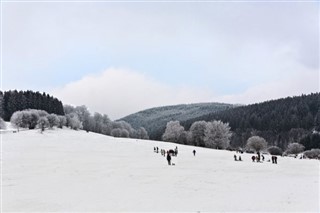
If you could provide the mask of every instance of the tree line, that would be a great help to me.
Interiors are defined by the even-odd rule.
[[[220,112],[212,113],[182,122],[180,123],[186,130],[190,129],[193,123],[197,121],[204,121],[221,120],[221,121],[229,124],[233,133],[230,144],[233,147],[245,147],[248,138],[255,135],[265,138],[269,145],[278,146],[284,150],[292,143],[306,141],[303,143],[315,144],[320,148],[318,136],[313,136],[314,131],[320,131],[320,93],[311,93],[313,94],[284,98],[246,106],[242,106],[225,110]]]
[[[28,109],[32,109],[43,110],[50,114],[53,113],[57,115],[64,115],[64,111],[62,102],[56,98],[53,97],[48,94],[44,93],[29,91],[31,90],[25,91],[19,91],[15,90],[11,91],[12,90],[4,92],[0,91],[0,115],[5,121],[9,121],[14,112]]]
[[[235,133],[232,132],[228,123],[224,123],[219,120],[214,120],[209,122],[203,121],[197,121],[192,124],[189,130],[185,130],[179,121],[172,121],[168,122],[164,133],[162,136],[162,140],[164,141],[196,146],[218,149],[224,149],[241,151],[245,151],[251,153],[265,151],[263,152],[268,152],[272,155],[296,155],[303,152],[306,149],[303,156],[310,158],[320,158],[320,133],[315,132],[300,139],[300,143],[292,142],[284,149],[269,143],[262,137],[255,135],[248,137],[245,143],[245,146],[235,148],[230,145],[230,140]],[[258,153],[258,162],[261,155]]]
[[[111,121],[106,114],[102,114],[95,112],[92,116],[87,107],[83,105],[74,107],[69,105],[65,105],[64,110],[67,117],[71,117],[77,120],[81,124],[80,128],[84,130],[89,132],[89,131],[106,135],[117,137],[130,138],[145,139],[149,139],[148,132],[142,127],[135,129],[128,123],[124,121]]]
[[[92,116],[86,106],[77,106],[63,105],[61,101],[45,93],[29,91],[19,91],[15,90],[13,91],[8,91],[4,92],[0,91],[0,129],[5,129],[6,125],[4,121],[9,121],[18,128],[23,128],[32,129],[39,128],[43,131],[47,128],[57,127],[62,128],[65,126],[75,130],[82,129],[89,132],[89,131],[106,135],[117,137],[145,139],[149,139],[148,132],[142,127],[135,129],[128,123],[124,121],[111,121],[107,115],[95,112]]]
[[[65,115],[57,115],[53,113],[50,114],[43,110],[30,109],[19,111],[14,112],[10,119],[10,122],[19,129],[19,128],[34,129],[38,127],[43,132],[46,128],[50,128],[57,127],[62,128],[65,126],[74,130],[82,129],[83,130],[116,137],[130,138],[145,139],[149,139],[147,131],[143,128],[133,129],[131,125],[126,122],[122,121],[111,121],[107,115],[103,115],[99,113],[95,113],[92,116],[85,105],[81,106],[74,107],[69,105],[64,106]],[[0,120],[0,129],[6,129],[5,124],[1,117]]]

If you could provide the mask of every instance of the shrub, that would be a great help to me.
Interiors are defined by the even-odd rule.
[[[287,150],[286,149],[286,154],[298,154],[302,152],[303,152],[305,147],[302,145],[298,143],[291,143],[290,145],[289,143]]]
[[[320,149],[312,149],[307,151],[306,151],[303,153],[305,157],[312,159],[320,159]]]
[[[282,149],[276,146],[272,146],[267,149],[270,154],[273,155],[282,155],[283,152]]]

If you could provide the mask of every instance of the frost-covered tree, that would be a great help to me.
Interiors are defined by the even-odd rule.
[[[136,137],[139,139],[144,139],[148,140],[149,138],[148,133],[145,128],[141,127],[137,129],[136,133]]]
[[[59,124],[59,119],[57,115],[53,114],[49,114],[48,116],[47,114],[47,119],[49,123],[49,127],[52,128],[55,126],[58,126]]]
[[[82,128],[82,126],[77,114],[75,113],[70,113],[72,114],[67,114],[66,117],[67,121],[67,125],[70,126],[71,129],[77,130],[81,128]]]
[[[120,128],[115,128],[117,129],[113,129],[111,132],[111,136],[116,137],[121,137],[121,134],[122,132]]]
[[[58,126],[59,128],[63,128],[63,126],[66,126],[67,120],[65,116],[58,116],[59,122],[58,121]]]
[[[19,128],[22,127],[23,121],[23,113],[20,111],[18,111],[14,113],[13,114],[11,117],[10,121],[16,128],[17,126],[17,128],[19,132]]]
[[[247,142],[246,146],[250,149],[252,149],[256,151],[257,152],[258,152],[265,149],[267,147],[267,143],[265,139],[261,137],[257,136],[254,136],[250,137],[247,141]]]
[[[48,113],[42,110],[28,109],[29,110],[17,111],[12,115],[10,120],[12,124],[19,128],[19,127],[24,128],[34,129],[37,125],[40,117],[48,115]]]
[[[112,128],[112,124],[110,123],[106,123],[108,124],[102,124],[101,131],[102,134],[107,135],[111,135]]]
[[[283,152],[282,149],[276,146],[272,146],[267,149],[270,154],[273,155],[282,155]]]
[[[0,129],[6,129],[6,124],[2,118],[0,116]]]
[[[99,133],[103,132],[102,131],[103,121],[103,115],[99,113],[95,112],[93,117],[95,124],[94,128],[94,132]]]
[[[80,122],[81,122],[83,129],[89,131],[89,121],[90,113],[85,105],[81,105],[83,106],[79,106],[75,107],[75,112],[78,116]]]
[[[230,142],[230,137],[231,139],[232,133],[230,132],[230,128],[228,123],[224,123],[219,120],[220,121],[216,121],[208,122],[206,127],[204,140],[206,148],[207,147],[219,149],[225,149],[229,146]]]
[[[164,141],[173,142],[179,142],[180,135],[184,132],[184,127],[180,125],[180,122],[178,121],[169,121],[167,124],[166,129],[162,137],[162,138]]]
[[[181,144],[188,144],[189,140],[189,135],[187,131],[182,131],[178,139],[178,143]]]
[[[129,138],[129,132],[125,129],[121,129],[121,137],[124,138]]]
[[[293,143],[289,144],[285,152],[287,153],[285,154],[298,154],[304,151],[305,147],[302,145],[298,143]]]
[[[64,110],[64,111],[66,115],[69,114],[76,112],[75,111],[75,107],[74,107],[70,105],[65,105],[63,106]]]
[[[192,124],[189,131],[190,131],[191,135],[192,144],[198,146],[204,147],[205,145],[204,141],[205,135],[205,131],[207,126],[207,122],[203,121],[197,121]]]
[[[135,135],[135,131],[130,124],[124,121],[117,121],[119,122],[115,122],[114,126],[117,128],[128,130],[126,131],[128,132],[130,137],[133,137]]]
[[[47,118],[48,117],[40,117],[38,121],[38,125],[41,130],[41,132],[45,131],[45,128],[49,126],[49,122]]]
[[[26,116],[29,120],[28,122],[29,124],[27,125],[29,129],[35,129],[36,126],[40,117],[39,115],[39,111],[37,110],[29,110],[25,111],[21,111],[26,114],[28,115]]]

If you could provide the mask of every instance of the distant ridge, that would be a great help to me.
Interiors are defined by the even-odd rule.
[[[134,128],[144,127],[148,132],[150,139],[157,140],[161,140],[161,136],[165,130],[167,122],[174,120],[184,121],[196,118],[201,116],[220,111],[233,108],[240,105],[236,105],[221,103],[196,103],[194,104],[185,104],[166,106],[152,108],[135,113],[127,116],[123,118],[119,119],[128,122]]]

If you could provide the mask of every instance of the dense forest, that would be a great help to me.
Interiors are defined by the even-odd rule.
[[[167,123],[174,120],[179,121],[186,121],[195,118],[201,117],[202,115],[206,115],[213,112],[216,112],[236,107],[236,106],[230,104],[216,103],[200,103],[196,104],[185,104],[169,106],[158,107],[145,110],[132,114],[118,120],[127,122],[134,128],[144,127],[148,131],[150,139],[157,140],[162,140],[162,134],[164,133]]]
[[[231,140],[231,146],[236,147],[244,147],[248,138],[253,135],[257,135],[265,138],[269,145],[275,145],[285,149],[289,143],[304,141],[310,141],[310,143],[316,143],[315,139],[319,141],[318,137],[311,136],[311,131],[320,131],[320,93],[313,93],[313,94],[294,97],[289,97],[246,106],[241,106],[236,108],[228,109],[223,111],[215,112],[181,122],[181,124],[185,129],[189,129],[194,122],[203,120],[204,121],[220,120],[229,124],[234,134]]]
[[[64,111],[62,102],[56,98],[53,97],[45,93],[36,92],[30,91],[19,91],[15,90],[13,91],[6,91],[4,92],[0,91],[0,115],[5,121],[9,121],[11,117],[14,112],[23,110],[28,109],[34,109],[43,110],[49,113],[53,113],[59,115],[64,115]]]

